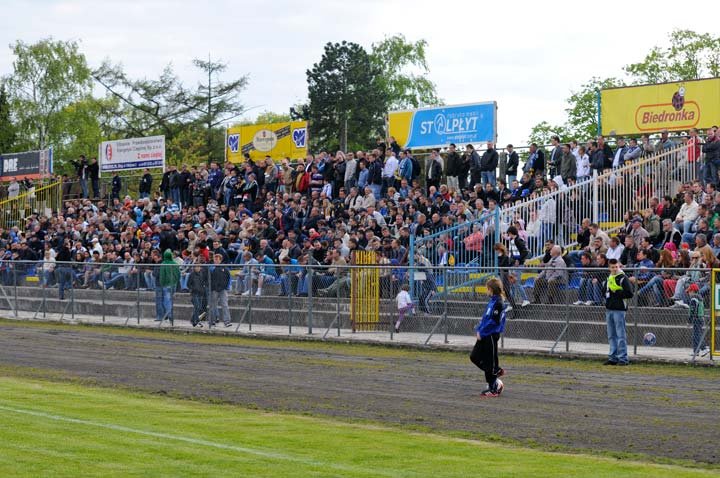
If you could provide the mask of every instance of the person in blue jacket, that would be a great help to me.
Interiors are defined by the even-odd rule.
[[[496,397],[502,393],[504,386],[498,377],[504,375],[504,370],[499,366],[498,353],[498,343],[500,335],[504,330],[506,315],[505,304],[503,300],[503,292],[501,280],[492,277],[486,284],[490,298],[488,305],[479,323],[475,328],[477,339],[476,343],[470,355],[470,360],[479,368],[484,371],[488,387],[480,393],[482,397]]]

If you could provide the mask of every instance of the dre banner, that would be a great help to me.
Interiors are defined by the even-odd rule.
[[[26,178],[35,179],[51,174],[53,170],[52,152],[52,148],[43,150],[14,153],[0,154],[0,180],[4,181],[8,181],[15,177],[19,180]]]

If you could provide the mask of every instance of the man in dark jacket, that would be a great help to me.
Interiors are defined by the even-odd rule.
[[[92,157],[87,167],[87,173],[91,181],[93,192],[93,197],[97,199],[100,195],[99,190],[99,165],[96,157]]]
[[[510,184],[517,179],[517,172],[519,164],[519,158],[518,154],[514,149],[512,144],[508,144],[506,148],[507,152],[507,167],[506,171],[507,177],[507,183]]]
[[[463,165],[463,161],[460,155],[456,150],[456,145],[452,143],[449,146],[446,163],[447,186],[454,191],[464,190],[466,178],[462,177]]]
[[[468,166],[470,171],[470,180],[469,189],[473,190],[476,183],[481,183],[481,163],[479,154],[475,150],[473,144],[467,144],[466,147],[465,158],[465,162]]]
[[[149,174],[149,169],[145,168],[143,172],[144,173],[140,181],[138,189],[140,198],[148,198],[150,195],[152,189],[152,185],[153,179],[150,173]]]
[[[210,278],[210,312],[209,327],[214,326],[222,310],[223,321],[226,328],[231,326],[231,320],[228,303],[228,290],[231,278],[230,273],[227,267],[223,265],[223,257],[220,253],[213,256],[214,265],[211,269]]]
[[[498,164],[498,153],[493,142],[489,141],[487,143],[487,149],[483,154],[480,161],[481,179],[483,186],[487,183],[491,183],[494,188],[496,184],[497,179],[496,172]]]
[[[609,266],[610,274],[603,287],[605,295],[606,315],[609,349],[608,359],[604,365],[628,365],[629,361],[627,353],[626,323],[625,318],[629,300],[633,297],[632,285],[620,268],[619,262],[615,259],[609,259]]]
[[[117,171],[114,171],[112,179],[111,190],[111,199],[120,199],[120,192],[122,188],[122,181]]]

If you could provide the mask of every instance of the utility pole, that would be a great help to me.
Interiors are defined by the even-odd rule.
[[[208,69],[208,112],[207,116],[208,130],[208,137],[207,141],[208,149],[208,166],[210,165],[212,158],[212,117],[211,110],[212,106],[211,101],[212,96],[211,95],[212,69],[210,66]],[[209,52],[208,57],[208,65],[211,65],[211,58]]]

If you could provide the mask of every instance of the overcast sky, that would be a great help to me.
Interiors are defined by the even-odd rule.
[[[156,77],[164,65],[172,63],[179,76],[188,84],[199,80],[191,59],[211,55],[228,63],[227,79],[248,73],[251,78],[243,100],[248,107],[260,107],[247,114],[252,117],[264,109],[285,113],[293,103],[306,99],[306,69],[321,58],[324,43],[346,40],[368,47],[390,33],[403,32],[409,40],[427,39],[430,76],[446,104],[497,100],[499,143],[525,144],[531,127],[542,119],[556,124],[564,119],[565,100],[571,91],[593,76],[622,75],[621,66],[641,59],[652,46],[665,43],[668,32],[678,27],[716,34],[720,31],[717,6],[711,16],[703,14],[704,4],[693,6],[691,15],[680,2],[637,2],[608,0],[603,2],[478,1],[374,0],[260,1],[172,1],[168,0],[118,1],[15,1],[3,0],[0,18],[0,46],[8,45],[18,39],[30,43],[46,37],[79,40],[91,67],[99,65],[105,57],[120,63],[132,77]],[[12,72],[12,59],[9,48],[0,48],[0,76]]]

